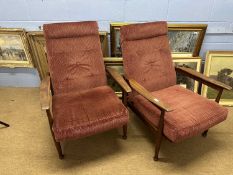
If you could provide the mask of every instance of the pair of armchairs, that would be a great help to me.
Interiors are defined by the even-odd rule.
[[[70,139],[76,139],[88,136],[109,130],[114,128],[123,127],[123,138],[127,138],[127,125],[129,118],[126,106],[128,105],[157,133],[154,160],[158,160],[158,155],[163,135],[172,142],[177,142],[201,133],[206,136],[208,129],[226,119],[228,110],[216,103],[219,102],[223,89],[231,89],[231,87],[211,79],[201,74],[187,68],[173,66],[168,40],[166,22],[158,22],[128,25],[121,28],[121,40],[125,77],[121,77],[114,69],[104,67],[98,32],[98,27],[96,22],[73,22],[66,23],[48,24],[44,25],[44,32],[46,40],[47,54],[50,73],[41,83],[41,99],[42,109],[46,110],[52,135],[60,158],[64,157],[62,151],[60,142]],[[220,90],[215,102],[204,98],[176,84],[176,72],[179,72],[218,90]],[[122,103],[112,89],[106,85],[106,72],[119,84],[123,91]]]

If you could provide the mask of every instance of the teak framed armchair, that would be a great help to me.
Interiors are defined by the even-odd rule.
[[[219,100],[224,89],[230,90],[231,87],[211,79],[203,75],[188,68],[180,67],[174,67],[172,62],[167,33],[167,22],[151,22],[153,23],[134,24],[121,27],[121,43],[123,58],[124,71],[128,82],[133,90],[128,99],[129,106],[158,134],[156,141],[154,160],[158,160],[158,154],[160,149],[161,141],[163,136],[172,142],[178,142],[202,133],[205,137],[209,128],[221,122],[226,119],[228,110],[218,104]],[[220,91],[214,102],[199,95],[176,84],[176,72],[179,72]]]
[[[43,79],[40,89],[40,93],[42,109],[46,111],[48,118],[51,131],[60,159],[64,158],[60,142],[71,139],[76,139],[88,136],[109,130],[114,128],[123,127],[123,138],[126,139],[127,135],[128,112],[126,108],[111,88],[106,83],[106,76],[103,58],[99,38],[98,27],[96,22],[72,22],[68,23],[64,23],[48,24],[44,25],[44,31],[46,42],[48,63],[49,67],[50,75]],[[131,92],[131,89],[121,76],[114,70],[110,68],[106,68],[107,72],[121,87],[125,94]]]

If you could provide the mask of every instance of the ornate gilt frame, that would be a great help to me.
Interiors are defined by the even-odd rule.
[[[210,76],[211,66],[211,64],[213,57],[231,57],[232,59],[232,63],[233,61],[233,51],[208,51],[206,55],[205,66],[204,71],[204,75],[209,76]],[[223,94],[221,98],[219,103],[222,105],[227,106],[233,106],[233,99],[225,99],[223,98],[224,92],[223,93]],[[202,90],[201,92],[202,96],[207,97],[207,95],[208,87],[206,85],[202,85]],[[233,67],[233,65],[233,64],[229,64],[232,65],[232,66]],[[210,99],[213,100],[215,99]],[[232,71],[233,69],[232,67]],[[233,74],[232,72],[231,74]],[[233,91],[232,89],[231,91]],[[233,80],[233,77],[232,78]],[[217,95],[217,92],[216,93]]]
[[[172,55],[174,57],[195,57],[199,56],[200,51],[203,40],[206,32],[207,26],[206,24],[168,24],[168,31],[189,31],[200,32],[197,39],[193,53],[189,52],[173,52]],[[116,40],[115,35],[117,30],[120,30],[120,27],[126,25],[130,24],[131,23],[113,22],[115,23],[110,23],[110,36],[111,52],[111,56],[113,57],[117,56],[121,56],[120,53],[117,53],[116,48]]]
[[[23,46],[23,50],[26,58],[26,61],[20,61],[4,60],[0,60],[0,67],[7,67],[11,68],[20,67],[27,67],[32,68],[33,66],[31,57],[30,53],[29,44],[27,38],[26,33],[24,29],[16,28],[0,28],[0,34],[12,35],[16,35],[20,36],[20,38],[22,42]]]

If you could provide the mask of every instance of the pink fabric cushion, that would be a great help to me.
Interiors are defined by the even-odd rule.
[[[173,66],[168,40],[167,31],[167,26],[166,22],[155,22],[153,23],[134,24],[123,26],[121,28],[122,52],[123,56],[124,72],[128,78],[132,78],[141,84],[150,91],[153,91],[165,88],[176,84],[176,75],[175,70]]]
[[[161,22],[152,22],[140,24],[135,24],[124,26],[121,27],[121,41],[139,40],[142,39],[153,38],[159,36],[167,35],[168,30],[167,25],[168,24],[164,21],[159,21]]]
[[[98,27],[96,22],[79,22],[75,23],[48,24],[44,25],[44,32],[46,40],[47,53],[49,69],[53,86],[54,92],[56,94],[67,93],[73,91],[80,91],[106,85],[106,77],[102,53],[99,37],[98,31]]]
[[[119,99],[111,88],[107,86],[101,86],[93,89],[80,92],[76,92],[60,94],[53,96],[53,103],[52,107],[54,118],[53,129],[56,141],[60,141],[68,139],[74,139],[88,136],[111,129],[116,128],[122,126],[128,122],[128,112],[126,108]]]
[[[221,106],[217,103],[209,100],[182,87],[178,85],[176,85],[157,91],[151,93],[158,99],[169,105],[174,110],[170,112],[165,112],[164,131],[164,135],[169,139],[174,142],[178,142],[185,139],[199,134],[213,126],[225,120],[228,112],[227,109]],[[140,94],[134,97],[132,102],[134,106],[141,114],[145,119],[147,121],[156,127],[158,127],[158,125],[160,114],[160,110],[143,97]]]
[[[84,36],[95,35],[99,35],[97,23],[94,21],[86,21],[84,22],[74,22],[60,23],[48,24],[44,24],[43,28],[47,39],[52,39],[67,38],[71,38]]]

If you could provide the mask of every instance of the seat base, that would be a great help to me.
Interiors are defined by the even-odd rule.
[[[70,93],[59,95],[53,96],[53,107],[52,105],[54,120],[52,128],[55,136],[56,141],[61,141],[69,139],[75,139],[92,135],[98,133],[106,131],[110,129],[121,127],[127,124],[129,119],[128,112],[126,108],[110,87],[106,86],[101,86],[90,90],[84,91],[77,93]]]
[[[217,103],[213,101],[209,100],[182,87],[177,85],[157,91],[151,93],[158,99],[169,105],[173,111],[165,113],[164,122],[164,128],[163,132],[166,137],[173,142],[178,142],[202,133],[207,130],[211,127],[225,120],[227,116],[227,109],[221,106]],[[158,128],[159,119],[160,115],[160,110],[140,95],[138,95],[133,98],[132,103],[133,107],[137,109],[138,113],[143,117],[145,121],[149,123],[154,128]]]

